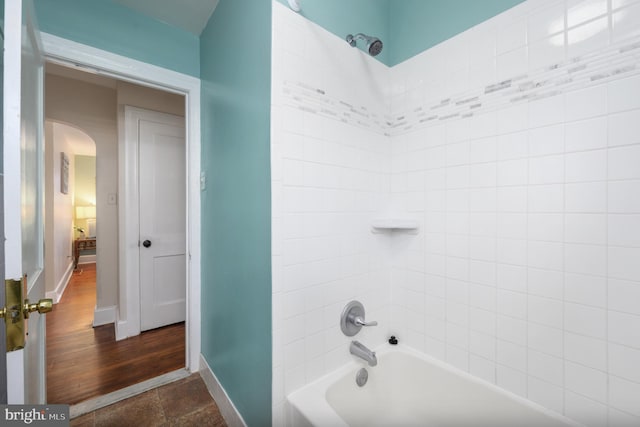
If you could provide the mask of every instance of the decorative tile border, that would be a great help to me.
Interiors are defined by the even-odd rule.
[[[282,87],[286,105],[308,112],[356,126],[389,136],[402,134],[450,121],[463,119],[515,105],[601,84],[619,78],[640,74],[640,36],[615,44],[604,49],[542,68],[527,74],[520,75],[476,89],[463,92],[445,99],[427,101],[422,105],[409,106],[409,110],[399,111],[387,116],[375,113],[369,107],[354,105],[328,94],[323,89],[312,87],[302,82],[284,81]]]
[[[357,105],[353,105],[341,99],[328,95],[325,90],[319,88],[315,88],[301,82],[283,81],[283,93],[285,97],[285,105],[294,107],[306,112],[317,114],[321,116],[371,130],[378,133],[385,133],[390,125],[384,118],[370,110],[367,106]]]

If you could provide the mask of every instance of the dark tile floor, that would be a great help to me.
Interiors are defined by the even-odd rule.
[[[123,427],[156,426],[160,427],[179,426],[201,426],[226,427],[226,424],[216,404],[210,395],[204,383],[198,374],[194,374],[186,378],[146,392],[71,420],[70,427],[107,427],[114,426]]]

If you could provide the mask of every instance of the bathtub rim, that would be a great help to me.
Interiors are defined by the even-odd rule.
[[[331,372],[296,390],[287,395],[285,402],[307,419],[314,426],[321,425],[320,422],[327,423],[333,427],[350,427],[331,406],[326,399],[327,390],[337,381],[346,375],[353,374],[362,367],[366,367],[366,363],[360,362],[353,358],[353,360]],[[522,404],[530,409],[535,410],[553,419],[574,427],[585,427],[584,425],[561,414],[503,388],[463,370],[403,344],[394,345],[382,344],[374,349],[379,357],[394,353],[403,353],[414,357],[422,361],[436,366],[441,369],[496,392],[501,395]],[[308,404],[311,397],[316,397],[317,402]]]

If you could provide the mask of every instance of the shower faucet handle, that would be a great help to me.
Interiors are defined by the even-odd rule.
[[[347,336],[354,336],[361,330],[363,326],[375,326],[379,323],[375,321],[367,322],[365,320],[365,313],[364,306],[358,301],[354,300],[347,304],[343,310],[340,319],[340,326],[343,333]]]
[[[376,321],[366,322],[363,318],[358,316],[354,318],[354,322],[356,325],[363,326],[377,326],[378,324],[378,322]]]

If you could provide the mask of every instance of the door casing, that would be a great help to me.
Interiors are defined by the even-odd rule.
[[[81,69],[137,84],[184,95],[185,99],[185,129],[187,171],[187,265],[185,281],[187,285],[186,358],[186,368],[193,372],[199,370],[201,320],[200,305],[201,270],[200,235],[201,225],[200,204],[200,79],[85,45],[46,33],[42,33],[43,52],[47,61]],[[124,338],[131,335],[128,309],[130,305],[126,291],[123,286],[126,281],[126,228],[127,220],[125,207],[126,202],[121,197],[118,201],[119,221],[118,243],[119,255],[119,309],[116,314],[116,338]],[[122,160],[123,152],[119,148],[119,195],[125,194],[124,189],[126,182],[126,167]]]

